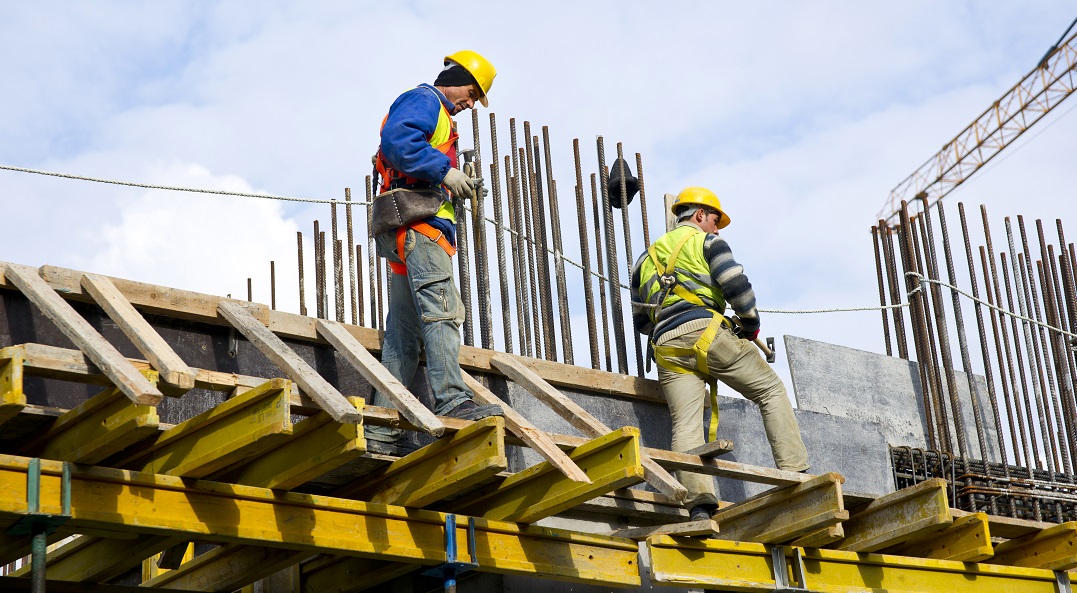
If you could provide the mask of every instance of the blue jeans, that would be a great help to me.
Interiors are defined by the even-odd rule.
[[[461,342],[460,327],[464,319],[464,308],[453,278],[452,260],[442,247],[427,237],[409,228],[405,238],[406,275],[392,274],[385,334],[380,363],[404,385],[410,385],[418,365],[420,353],[424,344],[428,379],[435,403],[434,414],[442,415],[473,396],[464,384],[458,359]],[[397,264],[401,261],[397,256],[396,229],[376,236],[377,254]],[[393,440],[401,434],[399,429],[369,426],[365,432],[377,440]],[[391,401],[378,391],[371,402],[376,406],[393,407]]]

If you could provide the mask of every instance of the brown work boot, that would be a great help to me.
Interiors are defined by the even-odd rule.
[[[710,520],[713,514],[717,509],[716,505],[705,504],[692,507],[689,512],[689,521],[693,521]]]

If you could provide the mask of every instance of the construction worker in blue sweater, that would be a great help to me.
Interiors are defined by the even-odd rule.
[[[752,345],[761,328],[754,293],[741,265],[734,260],[728,243],[717,233],[731,222],[716,195],[705,187],[685,188],[670,207],[678,225],[651,245],[633,267],[631,281],[634,327],[650,338],[660,382],[672,417],[672,451],[684,452],[705,444],[702,416],[708,386],[710,393],[709,441],[716,439],[718,419],[716,383],[718,379],[760,407],[765,430],[777,469],[803,472],[809,467],[806,449],[783,382]],[[689,491],[684,503],[692,520],[709,519],[719,503],[711,475],[677,471],[677,478]],[[740,320],[732,321],[723,315],[728,303]]]
[[[463,50],[445,57],[444,66],[432,85],[424,83],[399,95],[382,123],[380,148],[374,160],[381,183],[379,196],[375,200],[375,233],[380,223],[379,205],[391,203],[393,215],[403,211],[415,220],[395,220],[399,225],[376,234],[377,253],[388,260],[393,271],[381,362],[404,386],[411,383],[424,346],[429,385],[435,400],[434,413],[470,420],[502,415],[501,407],[475,404],[472,392],[465,386],[458,361],[464,308],[453,278],[452,258],[456,250],[454,199],[475,199],[482,182],[457,168],[457,131],[451,116],[480,103],[485,107],[496,71],[491,63],[475,51]],[[402,433],[399,429],[371,426],[366,429],[366,438],[386,443],[395,443]],[[373,405],[392,407],[388,397],[376,392]]]

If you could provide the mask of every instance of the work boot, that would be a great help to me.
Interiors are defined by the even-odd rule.
[[[445,416],[472,421],[481,419],[492,416],[503,416],[503,409],[498,405],[479,405],[469,398],[443,415]]]
[[[689,512],[689,521],[695,521],[710,520],[714,512],[717,508],[715,505],[706,504],[702,505],[698,505],[691,508]]]

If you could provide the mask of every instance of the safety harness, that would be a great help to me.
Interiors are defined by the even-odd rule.
[[[389,262],[390,267],[394,274],[401,275],[407,275],[407,270],[405,259],[405,245],[406,233],[409,228],[431,239],[444,249],[450,258],[454,256],[457,250],[448,240],[444,235],[444,233],[426,222],[418,222],[405,226],[397,227],[396,244],[398,256],[402,263]]]
[[[656,320],[670,292],[684,300],[711,311],[712,319],[697,341],[689,348],[654,345],[652,338],[651,344],[657,364],[672,372],[683,374],[693,374],[704,380],[710,388],[711,416],[707,438],[707,443],[716,440],[719,417],[716,379],[710,376],[707,363],[707,353],[712,342],[723,325],[731,327],[730,323],[723,315],[707,305],[699,296],[686,289],[677,278],[676,264],[681,251],[685,244],[701,230],[685,234],[671,252],[667,263],[663,265],[658,258],[654,243],[648,249],[648,255],[656,269],[662,287],[652,320]],[[696,369],[683,366],[674,362],[669,358],[691,356],[696,360]]]

